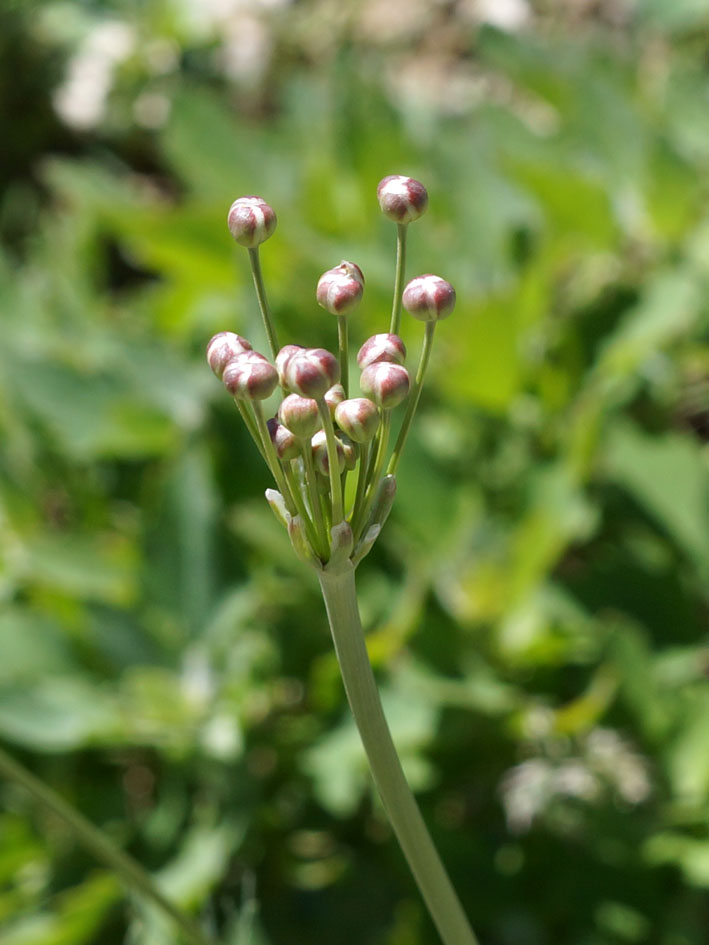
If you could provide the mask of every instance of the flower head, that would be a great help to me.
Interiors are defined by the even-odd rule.
[[[312,348],[297,352],[288,359],[283,371],[283,377],[288,388],[304,397],[316,399],[321,399],[332,385],[338,381],[340,372],[338,360],[327,350],[320,348]]]
[[[403,293],[403,304],[407,311],[415,318],[422,321],[434,321],[441,320],[449,316],[455,307],[456,299],[455,290],[451,284],[440,277],[430,274],[426,274],[412,279],[407,285]]]
[[[362,373],[360,380],[360,386],[363,392],[377,404],[384,409],[391,409],[399,404],[405,399],[409,392],[410,382],[408,371],[402,365],[386,362],[377,362],[367,367]]]
[[[361,370],[376,362],[387,362],[403,364],[406,357],[406,349],[404,343],[398,335],[387,333],[381,333],[370,337],[361,347],[357,356],[357,363]]]
[[[364,291],[364,277],[360,268],[354,263],[343,260],[340,265],[325,272],[320,278],[317,285],[316,296],[318,303],[332,314],[339,315],[347,314],[359,305]]]
[[[248,400],[262,400],[268,398],[274,391],[278,383],[278,374],[275,368],[264,356],[253,351],[247,351],[230,360],[224,370],[222,378],[224,384],[231,394],[235,397]]]
[[[239,354],[252,350],[252,346],[248,340],[230,331],[222,331],[213,336],[209,342],[206,350],[207,360],[214,374],[221,380],[227,363]]]
[[[249,249],[253,249],[268,239],[274,233],[277,223],[276,213],[270,205],[259,196],[245,196],[237,199],[232,203],[228,213],[227,221],[230,232],[237,243]]]
[[[389,219],[400,224],[407,224],[416,220],[424,213],[428,205],[428,195],[425,187],[418,181],[412,178],[401,175],[390,175],[381,180],[377,189],[377,197],[382,213]]]

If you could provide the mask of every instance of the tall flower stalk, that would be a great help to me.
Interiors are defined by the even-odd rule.
[[[275,330],[265,308],[265,290],[254,264],[259,245],[271,236],[277,215],[260,197],[239,198],[229,211],[229,228],[237,243],[248,248],[258,297],[274,365],[235,334],[221,331],[206,348],[209,364],[235,399],[246,426],[266,460],[277,488],[266,489],[266,496],[278,519],[287,529],[296,554],[315,570],[321,589],[345,689],[383,806],[444,945],[477,945],[477,941],[438,854],[405,777],[385,716],[368,656],[357,604],[355,570],[379,535],[395,498],[397,469],[423,388],[437,322],[451,314],[455,305],[455,290],[446,280],[434,275],[419,276],[404,287],[407,228],[425,212],[429,198],[422,183],[396,174],[381,180],[376,194],[383,214],[397,224],[397,249],[390,331],[365,340],[358,354],[360,398],[350,396],[348,318],[361,302],[365,282],[360,267],[346,260],[324,273],[317,284],[316,301],[337,318],[338,354],[293,345],[274,351]],[[405,365],[406,349],[398,333],[402,308],[425,323],[424,340],[413,382]],[[279,385],[285,395],[276,416],[265,422],[262,406]],[[403,414],[394,448],[389,445],[393,417],[400,407]]]

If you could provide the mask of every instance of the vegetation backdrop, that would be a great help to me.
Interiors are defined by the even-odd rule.
[[[703,0],[436,2],[116,0],[14,2],[0,13],[0,321],[0,737],[2,744],[154,872],[166,891],[233,945],[326,941],[346,945],[423,945],[436,939],[374,794],[344,698],[315,581],[295,558],[262,496],[268,477],[231,404],[204,364],[204,344],[214,332],[228,328],[264,343],[245,259],[226,232],[226,209],[238,194],[261,193],[277,210],[280,225],[261,257],[283,340],[331,347],[335,321],[313,302],[317,276],[344,258],[356,259],[368,277],[365,302],[351,329],[357,342],[385,328],[393,273],[393,227],[377,212],[375,183],[388,173],[409,173],[428,185],[431,210],[410,232],[409,275],[435,271],[457,285],[459,308],[441,327],[419,419],[400,470],[400,492],[383,538],[358,571],[362,614],[394,734],[430,826],[484,945],[702,945],[709,929],[709,334],[708,80],[709,4]],[[125,890],[18,787],[0,782],[0,942],[4,945],[168,945],[176,932]],[[415,357],[421,333],[407,323],[404,337]]]

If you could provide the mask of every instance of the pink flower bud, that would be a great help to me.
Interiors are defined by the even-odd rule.
[[[449,316],[455,307],[456,299],[456,294],[452,285],[440,277],[430,274],[426,274],[412,279],[405,288],[402,297],[403,305],[412,316],[421,321],[432,321],[441,320]]]
[[[344,401],[338,405],[335,411],[335,420],[342,431],[353,441],[359,443],[369,442],[375,435],[379,425],[379,412],[375,404],[367,398],[352,398]]]
[[[216,376],[221,380],[226,364],[236,356],[252,349],[252,345],[244,338],[230,331],[223,331],[214,335],[209,342],[206,350],[207,358],[210,367]]]
[[[315,400],[295,394],[291,394],[284,399],[279,408],[279,420],[294,436],[300,439],[310,439],[321,425],[318,406]]]
[[[412,178],[400,175],[390,175],[381,180],[377,188],[377,196],[380,207],[384,215],[389,219],[400,224],[406,224],[417,220],[426,210],[428,203],[428,195],[424,185]]]
[[[345,314],[356,308],[360,301],[364,290],[364,278],[360,268],[354,262],[342,261],[339,266],[329,270],[322,275],[317,283],[316,297],[319,304],[332,314],[339,315]]]
[[[339,380],[339,362],[327,349],[314,348],[295,353],[287,362],[283,372],[286,385],[289,389],[306,397],[321,399],[333,384]]]
[[[261,400],[271,396],[278,383],[278,375],[276,370],[264,356],[252,351],[248,351],[237,356],[228,363],[224,371],[222,379],[229,392],[236,398]]]
[[[251,249],[255,248],[269,238],[276,228],[277,220],[275,212],[269,204],[258,196],[244,196],[235,200],[230,207],[227,220],[229,229],[233,237],[239,245]]]
[[[403,364],[406,357],[406,349],[402,340],[397,335],[388,333],[380,333],[369,338],[360,349],[357,356],[357,362],[361,370],[374,363],[381,362],[387,362]]]
[[[324,476],[329,476],[329,458],[327,448],[326,435],[324,430],[319,430],[313,437],[311,441],[312,454],[316,469]],[[345,456],[343,447],[337,438],[335,439],[338,464],[338,472],[341,473],[345,470]]]
[[[360,383],[361,390],[378,405],[384,409],[390,409],[401,403],[407,396],[410,384],[408,371],[401,365],[385,362],[377,362],[368,366],[362,373]]]
[[[278,371],[280,386],[286,386],[284,374],[285,368],[288,362],[293,355],[306,349],[302,346],[294,344],[289,344],[281,348],[278,353],[275,360],[275,365]]]
[[[335,410],[338,404],[345,400],[345,393],[344,388],[341,384],[337,383],[328,390],[324,396],[325,403],[327,404],[331,417],[334,418]]]
[[[286,429],[276,418],[268,419],[267,425],[271,440],[274,445],[278,458],[285,461],[297,458],[300,454],[300,447],[297,439],[290,430]]]

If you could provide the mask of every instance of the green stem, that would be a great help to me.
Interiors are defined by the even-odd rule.
[[[304,439],[302,443],[302,453],[304,465],[304,478],[307,485],[312,514],[318,534],[320,548],[323,560],[327,558],[329,550],[329,539],[323,516],[321,500],[317,485],[317,475],[314,464],[310,439]]]
[[[374,499],[376,495],[385,460],[391,425],[391,409],[383,409],[378,438],[376,442],[376,452],[373,465],[368,471],[367,486],[364,500],[360,505],[356,518],[353,524],[353,534],[355,542],[359,540],[362,530],[366,526]]]
[[[331,524],[333,526],[340,523],[343,519],[343,508],[342,489],[334,429],[328,405],[323,398],[317,400],[319,412],[326,438],[330,482],[331,488],[332,515]]]
[[[426,321],[424,341],[413,387],[410,393],[406,411],[387,469],[387,474],[394,474],[398,465],[414,414],[418,405],[428,364],[432,350],[436,321]]]
[[[364,500],[365,489],[367,480],[367,469],[369,461],[369,450],[370,444],[367,442],[360,444],[360,451],[357,483],[355,497],[350,516],[350,521],[354,522],[357,517],[360,509]]]
[[[279,347],[276,331],[271,318],[260,262],[259,248],[255,247],[248,250],[252,275],[259,306],[273,359],[275,360]]]
[[[406,241],[408,224],[397,224],[397,247],[395,280],[390,333],[395,334],[399,334],[399,329],[401,314],[403,286],[405,274],[406,256]]]
[[[89,821],[77,810],[65,801],[51,788],[26,769],[0,748],[0,774],[24,788],[39,803],[66,823],[77,840],[93,854],[96,858],[118,874],[128,887],[150,900],[178,926],[192,945],[213,945],[212,941],[204,934],[196,923],[187,916],[163,894],[149,873],[138,863],[114,844],[103,832]]]
[[[248,431],[255,443],[264,461],[268,464],[268,460],[265,454],[260,435],[254,419],[249,410],[248,404],[239,398],[234,396],[234,401],[238,409]]]
[[[345,688],[375,782],[392,826],[432,918],[445,945],[477,945],[477,941],[430,836],[404,774],[386,721],[368,655],[358,610],[353,566],[348,562],[334,571],[320,570],[318,575]]]
[[[338,333],[339,360],[340,368],[340,381],[343,387],[345,393],[345,397],[349,398],[349,386],[348,377],[349,373],[348,350],[348,323],[346,315],[337,315]]]
[[[268,429],[261,402],[254,399],[251,403],[261,440],[266,461],[287,506],[289,512],[292,516],[297,513],[296,505],[282,469]]]

